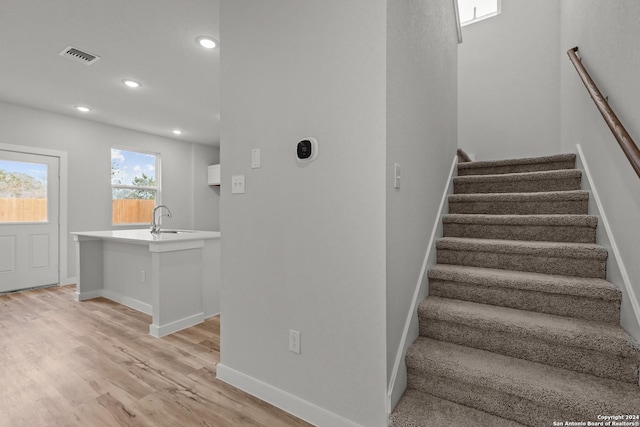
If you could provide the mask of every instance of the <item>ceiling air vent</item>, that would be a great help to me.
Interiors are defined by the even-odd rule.
[[[78,49],[72,46],[68,46],[59,53],[59,55],[72,59],[85,64],[86,65],[90,65],[99,60],[101,58],[98,56]]]

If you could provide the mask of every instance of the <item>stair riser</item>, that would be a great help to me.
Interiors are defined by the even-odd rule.
[[[606,278],[606,261],[592,258],[556,258],[524,254],[519,254],[439,249],[437,249],[437,262],[441,264],[450,264],[488,268],[533,272],[548,274],[584,277]]]
[[[449,201],[449,213],[456,214],[479,214],[502,215],[533,215],[556,214],[567,214],[584,215],[588,214],[588,200],[569,200],[560,202],[556,201],[486,201],[464,202],[453,202]]]
[[[531,241],[569,242],[578,243],[596,243],[596,232],[595,228],[588,227],[568,226],[548,226],[489,224],[473,224],[443,223],[444,237],[454,237],[511,240]]]
[[[465,169],[463,168],[458,170],[458,176],[481,175],[506,174],[509,173],[519,173],[556,170],[575,169],[575,161],[567,161],[565,162],[558,162],[534,164],[522,165],[510,165],[482,168],[471,168]]]
[[[520,397],[487,387],[482,387],[447,377],[442,377],[430,372],[421,372],[409,367],[408,372],[408,387],[417,390],[476,409],[484,411],[490,414],[515,421],[531,427],[549,426],[550,420],[581,421],[586,417],[560,409],[544,406]]]
[[[554,180],[527,180],[494,182],[468,182],[468,180],[460,180],[454,181],[454,194],[461,194],[486,193],[523,193],[580,190],[581,188],[581,181],[579,177],[577,178],[569,178]]]
[[[419,319],[420,335],[430,338],[462,345],[535,362],[606,378],[637,384],[638,376],[638,369],[637,362],[625,358],[614,356],[608,353],[567,346],[557,341],[548,341],[533,337],[507,332],[476,328],[466,325],[431,319]]]
[[[618,324],[620,320],[620,301],[613,301],[569,295],[547,293],[509,288],[491,287],[469,283],[444,281],[429,279],[429,295],[434,296],[518,309],[556,315]]]
[[[398,405],[391,414],[389,427],[418,427],[469,426],[471,422],[478,426],[505,427],[524,427],[520,423],[491,415],[450,401],[441,399],[430,394],[413,389],[407,389]]]

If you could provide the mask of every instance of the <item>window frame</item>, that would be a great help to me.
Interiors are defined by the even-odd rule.
[[[147,222],[127,223],[113,223],[113,189],[147,190],[155,191],[156,196],[155,201],[156,206],[162,203],[162,188],[161,157],[161,153],[137,148],[128,147],[119,145],[112,145],[109,150],[110,168],[109,167],[110,172],[109,176],[111,176],[112,167],[111,166],[111,154],[113,149],[149,155],[153,155],[155,158],[155,175],[156,187],[117,184],[113,184],[110,178],[111,194],[111,225],[114,227],[124,227],[145,225],[149,225],[151,221]]]
[[[497,0],[497,4],[496,11],[479,17],[474,18],[474,19],[462,22],[461,20],[460,25],[462,27],[463,27],[497,16],[502,13],[502,8],[501,4],[502,0]]]

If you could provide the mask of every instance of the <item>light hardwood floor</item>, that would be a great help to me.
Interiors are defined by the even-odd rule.
[[[132,427],[181,426],[221,427],[232,426],[261,426],[278,427],[311,425],[216,379],[216,365],[219,360],[219,317],[215,317],[202,324],[160,339],[148,335],[149,316],[101,298],[79,303],[73,300],[74,286],[43,289],[0,296],[0,427],[23,427],[74,426],[91,427],[128,426]]]

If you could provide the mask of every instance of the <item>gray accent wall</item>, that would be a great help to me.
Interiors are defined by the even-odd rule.
[[[221,4],[222,123],[221,134],[222,181],[221,198],[222,254],[221,359],[217,373],[231,383],[250,390],[317,425],[386,427],[387,387],[436,214],[456,147],[456,31],[451,0],[426,1],[382,0],[323,1],[275,0],[263,3],[249,0],[223,0]],[[296,161],[296,143],[307,136],[319,139],[319,156],[310,164]],[[288,329],[301,331],[301,355],[288,351]],[[245,175],[245,194],[232,194],[228,184],[234,175]],[[402,189],[393,189],[392,163],[402,164]],[[251,149],[261,149],[261,168],[251,169]]]
[[[471,154],[475,154],[477,160],[492,160],[556,154],[560,152],[560,85],[558,48],[560,41],[560,3],[556,0],[501,0],[502,12],[497,16],[463,27],[463,41],[459,50],[458,111],[459,147]]]
[[[387,376],[394,386],[392,404],[401,394],[406,384],[404,359],[397,361],[397,355],[409,313],[412,309],[412,300],[417,286],[430,237],[457,146],[457,62],[458,52],[457,35],[453,4],[450,0],[424,2],[400,0],[389,0],[387,8],[387,180],[386,222],[387,232],[386,250],[387,254]],[[396,163],[401,166],[401,189],[394,189],[394,167]],[[409,331],[406,344],[410,345],[418,334],[416,320]],[[392,378],[395,363],[399,363],[398,378]],[[426,283],[421,284],[425,295]]]
[[[608,97],[611,107],[636,143],[640,145],[640,73],[640,25],[640,3],[635,0],[562,0],[561,5],[562,42],[561,57],[562,98],[562,147],[564,151],[574,151],[576,144],[580,144],[603,206],[623,264],[626,269],[631,292],[626,289],[620,277],[615,284],[624,291],[621,315],[623,327],[640,341],[639,313],[634,311],[630,301],[640,299],[640,264],[637,257],[640,252],[640,179],[635,173],[589,95],[566,54],[568,49],[578,46],[583,63],[603,94]]]
[[[386,0],[321,1],[277,0],[266,2],[246,0],[221,1],[221,97],[221,157],[222,161],[221,222],[222,236],[221,365],[304,401],[306,407],[312,406],[365,426],[386,426],[385,401],[386,375],[385,256],[385,194]],[[306,137],[316,137],[319,143],[319,157],[305,165],[296,161],[296,143]],[[288,329],[301,331],[301,355],[290,352],[288,348]],[[231,194],[230,184],[232,175],[245,175],[246,194]],[[251,169],[251,149],[261,149],[262,168]]]

